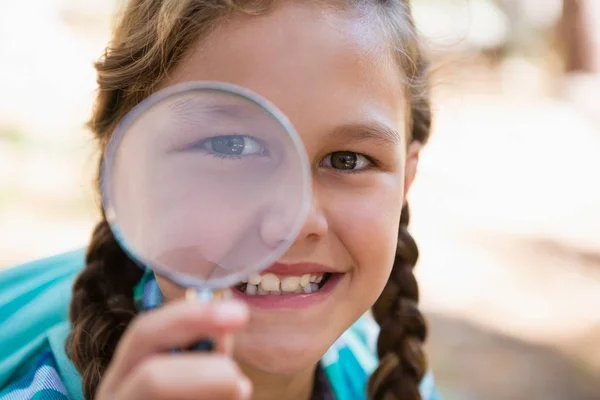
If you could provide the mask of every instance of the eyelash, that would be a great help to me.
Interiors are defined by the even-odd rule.
[[[221,159],[232,160],[239,160],[244,158],[246,159],[251,157],[253,156],[245,156],[229,155],[225,155],[214,153],[206,152],[204,153],[215,158]]]
[[[252,136],[235,134],[231,134],[227,135],[220,135],[207,138],[194,143],[186,148],[190,150],[195,150],[197,149],[201,151],[205,154],[221,160],[237,160],[246,159],[265,156],[262,154],[256,154],[236,155],[230,154],[232,155],[222,154],[218,153],[205,148],[205,145],[212,140],[218,139],[227,136],[239,138],[246,138],[251,140],[262,146],[262,144],[260,140]]]
[[[328,154],[323,160],[331,156],[336,153],[351,153],[365,158],[369,163],[367,166],[361,169],[350,169],[352,170],[339,169],[331,167],[325,167],[328,169],[333,170],[337,173],[348,174],[355,174],[367,172],[377,167],[379,163],[375,159],[365,154],[347,150],[340,150]]]

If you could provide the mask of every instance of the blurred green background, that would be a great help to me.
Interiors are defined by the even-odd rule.
[[[412,230],[419,243],[422,256],[417,271],[422,293],[422,306],[429,316],[431,332],[428,345],[431,364],[446,399],[573,399],[600,399],[600,124],[600,0],[414,0],[415,13],[419,29],[428,40],[428,50],[436,68],[433,74],[436,119],[433,137],[422,158],[418,180],[411,194],[413,213]],[[84,124],[90,116],[95,87],[93,65],[109,39],[111,18],[121,3],[113,0],[0,0],[0,268],[85,245],[98,215],[98,204],[92,189],[97,155]]]

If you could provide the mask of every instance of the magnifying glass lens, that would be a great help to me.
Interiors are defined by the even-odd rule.
[[[195,82],[172,87],[159,92],[147,99],[126,116],[114,133],[104,155],[102,174],[102,197],[107,218],[121,245],[140,264],[182,286],[211,289],[228,287],[273,263],[287,250],[297,235],[307,214],[310,194],[310,173],[306,155],[294,128],[275,107],[257,95],[232,85],[212,82]]]

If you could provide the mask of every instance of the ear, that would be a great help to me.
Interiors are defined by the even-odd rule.
[[[405,201],[416,175],[420,155],[423,145],[419,141],[413,140],[409,145],[407,150],[407,154],[405,168],[404,195]]]

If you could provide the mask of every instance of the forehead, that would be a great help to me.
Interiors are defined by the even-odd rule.
[[[282,110],[296,127],[305,141],[308,136],[334,129],[341,124],[361,123],[365,120],[372,120],[401,131],[404,124],[404,97],[402,87],[402,75],[392,53],[391,46],[385,42],[377,19],[346,12],[290,2],[286,2],[267,14],[258,16],[237,15],[223,22],[207,37],[197,43],[185,59],[169,75],[166,85],[193,80],[210,80],[223,81],[243,86],[265,97]]]

